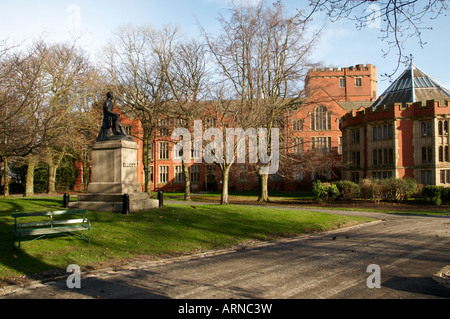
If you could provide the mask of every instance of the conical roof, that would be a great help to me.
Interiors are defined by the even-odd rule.
[[[382,105],[391,105],[395,103],[403,103],[403,105],[409,102],[418,102],[420,101],[425,102],[428,100],[439,100],[443,101],[450,98],[450,91],[441,85],[431,77],[419,69],[411,62],[410,67],[404,71],[372,105],[373,110]]]

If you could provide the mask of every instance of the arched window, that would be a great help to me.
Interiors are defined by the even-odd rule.
[[[322,106],[318,106],[318,108],[317,106],[312,114],[311,112],[311,129],[314,130],[331,130],[331,113],[327,111],[326,107]]]

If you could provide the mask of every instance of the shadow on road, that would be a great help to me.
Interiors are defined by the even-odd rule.
[[[426,296],[431,296],[441,298],[450,298],[450,289],[443,286],[439,284],[430,277],[412,277],[394,276],[382,284],[382,286],[388,288],[400,291],[404,291],[410,293]]]

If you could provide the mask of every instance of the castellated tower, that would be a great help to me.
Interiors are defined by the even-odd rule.
[[[376,66],[369,64],[365,65],[359,64],[358,65],[344,68],[327,68],[311,69],[308,73],[306,81],[306,91],[308,96],[312,95],[318,88],[322,89],[337,102],[363,102],[375,101],[377,98],[377,73]]]

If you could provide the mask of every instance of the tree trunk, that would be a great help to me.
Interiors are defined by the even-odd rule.
[[[222,186],[221,201],[220,203],[221,205],[228,204],[228,186],[229,176],[231,165],[232,164],[224,164],[222,171]]]
[[[266,174],[260,174],[262,175],[258,175],[259,179],[259,193],[258,202],[269,202],[268,189],[268,177],[270,177]]]
[[[187,163],[184,162],[184,160],[182,164],[185,183],[184,200],[187,201],[191,201],[190,191],[190,187],[191,187],[189,171]]]
[[[10,182],[9,175],[8,160],[7,156],[3,156],[3,164],[4,168],[3,175],[3,184],[4,182],[3,188],[4,192],[3,194],[5,197],[9,196],[9,180]]]
[[[150,193],[150,167],[149,162],[150,164],[149,157],[149,145],[148,136],[144,128],[143,143],[143,148],[142,159],[144,174],[144,192],[151,194]]]
[[[50,151],[50,155],[48,155],[47,159],[47,163],[49,167],[48,178],[48,194],[52,194],[56,193],[56,174],[60,164],[65,154],[65,152],[61,152],[57,153],[55,162],[53,159],[53,153],[54,152]]]
[[[35,157],[31,155],[27,159],[27,172],[26,176],[25,193],[25,197],[29,197],[34,195],[34,173],[38,162]]]

